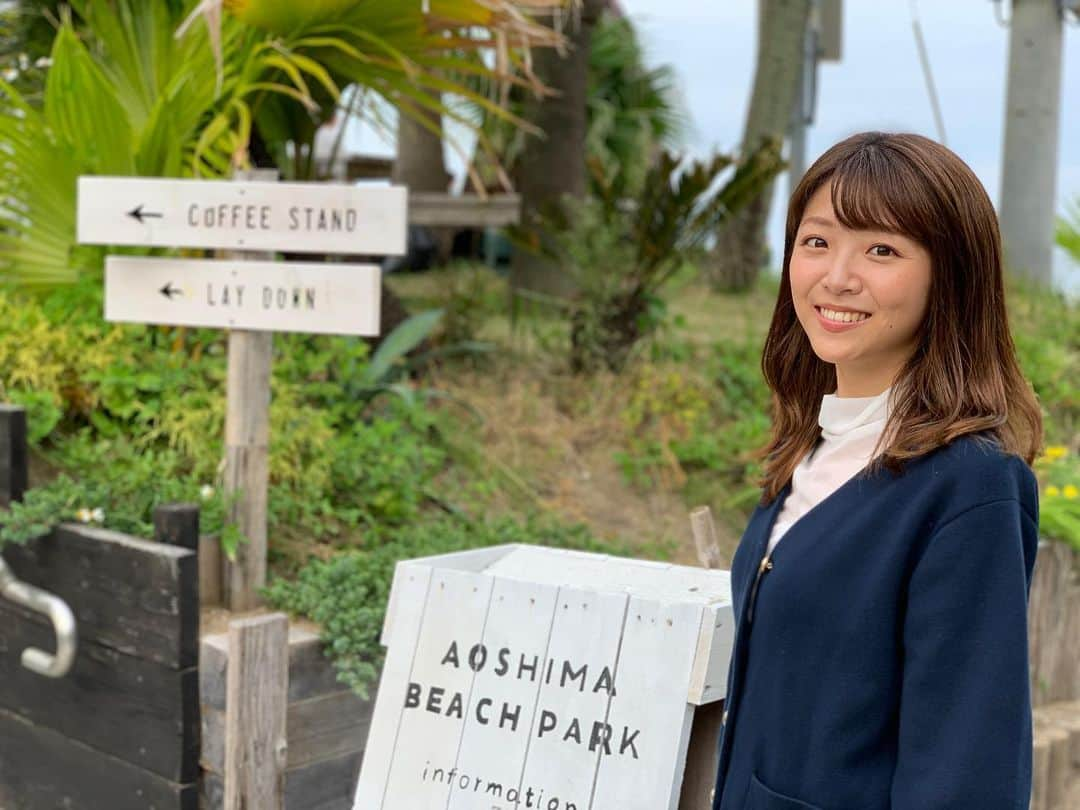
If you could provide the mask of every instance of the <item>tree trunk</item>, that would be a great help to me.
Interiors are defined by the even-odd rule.
[[[391,179],[393,183],[407,186],[412,192],[448,192],[451,178],[445,166],[443,139],[412,117],[399,112],[397,130],[397,154],[393,165]],[[453,234],[452,228],[431,228],[436,243],[439,262],[446,261],[449,257]],[[425,111],[423,115],[426,121],[438,128],[442,125],[440,117],[433,113]],[[433,93],[432,98],[438,102],[439,97]]]
[[[810,7],[810,0],[759,0],[757,63],[753,88],[742,144],[743,154],[748,154],[770,138],[782,143],[789,126],[799,80]],[[757,197],[737,212],[717,234],[717,243],[707,267],[707,275],[715,289],[731,291],[744,290],[753,287],[766,256],[766,228],[775,184],[771,181]]]
[[[545,132],[545,137],[531,140],[520,159],[516,174],[516,184],[522,197],[523,225],[535,226],[537,213],[566,194],[582,198],[587,188],[585,144],[587,125],[587,102],[588,69],[592,31],[605,5],[606,0],[584,0],[579,24],[567,23],[569,52],[563,57],[554,49],[537,49],[533,54],[534,69],[538,77],[559,94],[539,101],[532,96],[526,106],[525,117]],[[574,289],[571,280],[560,268],[543,258],[517,248],[514,253],[510,275],[511,287],[562,296],[568,295]]]
[[[397,129],[397,153],[392,171],[392,182],[408,186],[411,190],[425,192],[444,192],[448,190],[451,177],[445,166],[443,142],[441,138],[410,115],[399,113]],[[435,127],[441,127],[441,117],[426,111],[422,114],[425,121]],[[438,96],[432,95],[433,100],[438,101]]]

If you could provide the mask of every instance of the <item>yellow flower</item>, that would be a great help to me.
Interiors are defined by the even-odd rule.
[[[1080,490],[1074,484],[1067,484],[1063,490],[1063,494],[1066,499],[1076,499],[1080,494]]]
[[[1061,494],[1058,486],[1051,485],[1046,488],[1045,493],[1048,497],[1055,497]]]
[[[1058,459],[1064,457],[1067,453],[1067,447],[1058,445],[1056,446],[1049,446],[1045,448],[1045,458],[1052,460]]]

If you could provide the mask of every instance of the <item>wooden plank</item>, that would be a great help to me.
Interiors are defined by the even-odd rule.
[[[408,224],[435,227],[501,227],[516,224],[520,221],[521,199],[519,194],[504,194],[490,195],[486,200],[474,195],[455,196],[437,192],[410,192],[408,203]]]
[[[380,698],[374,709],[371,729],[355,797],[354,807],[375,810],[382,808],[388,778],[396,747],[416,645],[425,613],[432,569],[426,566],[410,566],[399,563],[396,567],[391,592],[400,604],[395,621],[394,643],[388,648],[378,687]]]
[[[360,752],[350,752],[339,757],[313,763],[304,767],[288,770],[285,779],[285,810],[353,810],[353,796],[363,756]],[[211,772],[205,772],[200,787],[200,810],[223,810],[224,788],[221,775]]]
[[[370,336],[379,334],[381,270],[373,264],[256,261],[110,256],[105,261],[105,320],[112,322],[155,324],[268,331]]]
[[[200,535],[198,546],[199,588],[200,603],[204,607],[214,607],[222,605],[224,589],[223,579],[224,557],[218,535]]]
[[[28,645],[50,650],[54,643],[52,629],[29,619],[30,613],[0,600],[0,706],[33,722],[178,783],[194,782],[198,774],[199,742],[198,675],[196,667],[178,671],[134,656],[126,655],[87,639],[81,639],[71,672],[62,679],[46,680],[19,665],[19,655]],[[102,734],[103,723],[110,729]]]
[[[612,698],[605,722],[612,728],[611,753],[601,757],[593,794],[596,802],[603,806],[620,807],[638,806],[652,810],[677,810],[694,709],[686,697],[703,617],[703,606],[694,604],[658,602],[650,599],[630,598],[615,671],[616,696]]]
[[[613,674],[617,665],[628,600],[625,594],[601,593],[579,588],[563,587],[559,592],[547,655],[553,674],[549,681],[545,674],[540,692],[538,713],[529,734],[531,738],[524,769],[518,789],[523,796],[531,789],[581,808],[589,808],[600,757],[604,756],[603,733],[595,724],[605,722],[611,699],[610,680],[604,688],[596,689],[605,670]],[[587,666],[587,675],[576,681],[562,678],[567,665],[576,672]],[[584,689],[578,688],[582,680],[587,681]]]
[[[197,665],[199,609],[197,555],[188,550],[137,539],[122,533],[62,523],[53,532],[24,546],[7,545],[2,553],[17,578],[47,590],[66,601],[76,617],[80,642],[89,641],[175,669],[186,669]],[[31,620],[44,624],[49,620],[35,614]]]
[[[349,752],[337,757],[316,762],[287,772],[286,779],[286,810],[352,810],[352,797],[355,789],[363,755],[358,752]]]
[[[226,703],[228,662],[228,633],[205,635],[201,640],[199,665],[200,679],[200,701],[204,711],[209,707],[224,712]]]
[[[494,563],[515,549],[519,548],[521,544],[504,544],[497,546],[423,557],[399,562],[398,565],[417,566],[479,572],[485,570]],[[393,631],[393,623],[397,599],[392,588],[385,611],[380,643],[385,647],[389,646]]]
[[[189,503],[171,503],[157,506],[153,512],[154,538],[156,542],[188,549],[197,553],[199,549],[199,506]]]
[[[331,660],[325,653],[325,646],[318,635],[304,628],[290,626],[289,657],[289,700],[290,704],[340,692],[346,689],[345,685],[338,680],[336,671]]]
[[[247,619],[237,619],[230,624],[229,665],[227,683],[225,778],[225,810],[284,810],[284,777],[287,751],[286,738],[286,708],[288,669],[287,648],[288,618],[283,614],[271,614]]]
[[[731,604],[712,604],[705,606],[705,618],[702,623],[696,650],[694,667],[691,678],[688,702],[698,706],[725,699],[727,685],[727,677],[734,640],[734,617]]]
[[[371,723],[371,705],[350,691],[345,691],[291,704],[287,707],[287,770],[304,767],[314,762],[339,757],[347,753],[358,753],[364,749]],[[225,712],[205,706],[202,714],[204,744],[202,751],[202,765],[204,769],[219,773],[225,773]]]
[[[718,742],[725,715],[724,700],[695,707],[693,722],[681,788],[679,810],[711,810],[717,774]]]
[[[421,775],[428,762],[435,768],[443,761],[449,766],[457,752],[464,726],[464,707],[468,705],[476,673],[467,661],[468,651],[482,636],[491,598],[493,579],[484,575],[447,569],[437,569],[432,575],[422,627],[408,678],[410,693],[405,701],[385,794],[379,807],[389,810],[445,810],[451,786],[423,780]],[[458,652],[457,663],[445,663],[453,644]],[[368,747],[386,744],[386,740],[374,737]],[[453,710],[456,700],[460,700],[456,715]]]
[[[338,680],[331,660],[325,656],[323,643],[317,635],[306,628],[290,623],[288,634],[289,675],[288,700],[290,704],[343,691],[347,688]],[[226,685],[228,662],[228,633],[221,633],[204,636],[201,645],[200,670],[200,694],[202,705],[224,711],[226,700]]]
[[[545,661],[559,590],[552,586],[496,580],[492,594],[491,609],[482,638],[489,660],[476,677],[466,716],[465,728],[453,767],[470,781],[466,789],[459,781],[451,783],[449,810],[474,810],[477,804],[474,782],[481,779],[480,795],[493,798],[484,792],[490,783],[517,787],[525,764],[530,738],[528,731],[535,722],[542,679],[516,678],[523,659],[526,664]],[[503,724],[501,708],[521,706],[517,730],[513,731],[510,723]],[[512,651],[500,664],[498,657],[501,650]]]
[[[7,810],[128,810],[197,810],[197,791],[195,784],[179,785],[50,730],[33,724],[16,715],[0,709],[0,807]]]
[[[484,569],[489,574],[521,580],[615,592],[669,601],[695,602],[705,604],[730,602],[730,572],[674,565],[655,561],[630,559],[592,553],[525,545],[521,545]]]
[[[223,249],[331,253],[365,252],[374,255],[392,255],[405,253],[405,219],[407,190],[400,186],[362,186],[321,183],[261,183],[254,177],[238,177],[239,181],[160,178],[82,176],[78,181],[77,239],[83,244],[213,248]]]
[[[349,690],[292,704],[288,708],[287,730],[289,751],[288,764],[289,769],[305,766],[315,762],[338,757],[351,752],[358,752],[364,749],[371,725],[372,705]]]
[[[230,508],[227,522],[237,528],[246,540],[237,548],[235,561],[226,563],[224,582],[226,603],[230,610],[236,612],[251,610],[259,605],[259,592],[266,584],[270,412],[273,333],[233,330],[228,335],[228,350],[224,488],[227,495],[237,496]],[[234,184],[245,187],[245,181],[254,181],[252,196],[263,193],[263,188],[272,188],[277,177],[277,170],[254,170],[236,173]],[[233,254],[228,259],[271,260],[272,253]]]
[[[1080,646],[1072,641],[1080,636],[1080,579],[1075,572],[1080,569],[1080,554],[1062,542],[1041,539],[1039,543],[1030,594],[1028,613],[1029,644],[1031,660],[1031,689],[1033,706],[1080,698]]]
[[[7,506],[13,502],[21,500],[28,485],[28,453],[26,412],[24,407],[0,404],[0,507]]]
[[[700,506],[691,511],[690,519],[697,557],[700,565],[707,569],[715,569],[720,567],[721,557],[715,524],[709,506]]]

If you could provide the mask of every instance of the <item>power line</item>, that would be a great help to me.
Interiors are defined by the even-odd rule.
[[[910,7],[912,19],[912,24],[921,65],[925,80],[935,120],[939,140],[943,145],[947,145],[944,122],[934,81],[927,51],[918,15],[916,0],[910,0]]]

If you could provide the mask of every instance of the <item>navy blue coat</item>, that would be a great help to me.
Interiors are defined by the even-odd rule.
[[[758,576],[770,532],[791,484],[768,506],[757,505],[733,558],[731,576],[736,633],[729,674],[713,810],[1027,810],[1031,791],[1032,739],[1026,610],[1038,539],[1037,480],[1024,460],[983,439],[966,436],[908,463],[903,474],[858,472],[791,526],[770,555],[772,566]]]

